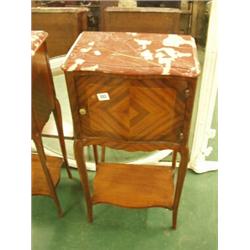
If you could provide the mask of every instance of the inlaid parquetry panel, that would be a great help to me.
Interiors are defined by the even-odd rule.
[[[76,82],[79,104],[79,108],[83,108],[87,111],[85,115],[80,115],[82,130],[85,136],[97,137],[100,136],[106,136],[114,139],[135,140],[167,140],[175,142],[179,140],[179,136],[183,129],[185,106],[184,90],[178,85],[179,89],[175,88],[173,84],[169,84],[167,80],[159,79],[142,79],[144,80],[117,78],[114,77],[86,76]],[[110,100],[99,100],[97,94],[107,93]]]

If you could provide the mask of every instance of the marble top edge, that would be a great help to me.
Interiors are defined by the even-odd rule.
[[[31,55],[34,56],[37,51],[46,39],[48,37],[48,33],[44,31],[40,30],[41,31],[36,30],[32,30],[31,33]]]
[[[87,31],[80,34],[68,53],[66,59],[61,67],[63,71],[68,72],[72,71],[79,72],[96,72],[110,74],[139,75],[168,75],[190,77],[190,78],[197,77],[200,73],[200,67],[197,55],[197,50],[194,38],[189,35],[163,34],[149,33],[123,32],[103,32]]]

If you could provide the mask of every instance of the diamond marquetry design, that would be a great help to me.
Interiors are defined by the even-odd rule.
[[[133,140],[167,140],[175,142],[179,140],[179,134],[183,129],[185,106],[185,95],[183,91],[174,87],[163,80],[156,79],[144,80],[94,76],[86,76],[78,81],[76,85],[77,87],[79,107],[87,110],[86,115],[81,115],[81,126],[85,135],[93,137],[104,136],[118,139]],[[110,100],[99,100],[97,95],[101,93],[108,93]]]

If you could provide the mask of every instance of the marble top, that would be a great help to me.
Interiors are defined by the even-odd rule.
[[[42,44],[46,39],[48,35],[48,33],[43,31],[32,31],[31,34],[31,55],[34,56],[36,52]]]
[[[94,71],[103,73],[133,75],[168,75],[188,77],[197,77],[200,72],[200,68],[197,56],[197,51],[194,38],[188,35],[164,34],[143,33],[121,32],[84,32],[80,34],[68,53],[62,67],[63,71]]]

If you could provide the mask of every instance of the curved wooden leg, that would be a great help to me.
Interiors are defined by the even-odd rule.
[[[97,165],[99,160],[98,158],[98,154],[97,145],[93,145],[93,149],[94,155],[95,164]]]
[[[59,217],[63,216],[63,211],[60,204],[59,200],[57,196],[53,182],[49,171],[47,165],[46,161],[46,157],[43,146],[42,140],[39,134],[36,135],[32,137],[34,138],[32,138],[36,146],[37,151],[42,167],[45,174],[46,178],[49,188],[51,195],[56,205],[58,212]]]
[[[60,145],[62,153],[64,160],[64,162],[67,172],[69,178],[72,178],[72,175],[69,166],[67,158],[66,148],[65,146],[64,135],[63,131],[61,110],[59,102],[56,98],[55,100],[55,108],[53,111],[54,116],[58,133]]]
[[[174,209],[172,213],[172,228],[175,229],[176,229],[177,219],[177,217],[178,209]]]
[[[178,171],[177,181],[175,193],[173,209],[172,220],[172,225],[173,229],[176,229],[177,219],[178,208],[181,195],[185,177],[187,168],[188,158],[189,153],[187,148],[185,148],[181,150],[181,160],[180,165]]]
[[[105,146],[102,146],[101,149],[102,150],[101,153],[101,162],[104,162],[105,160],[105,156],[106,150]]]
[[[86,168],[84,155],[83,150],[83,145],[81,141],[79,140],[75,140],[74,143],[74,149],[75,157],[77,164],[78,170],[80,177],[82,187],[84,191],[87,207],[88,221],[91,223],[93,221],[92,208],[92,203],[91,199],[90,194],[88,179],[87,170]]]
[[[172,163],[172,168],[175,169],[176,167],[176,161],[177,155],[177,151],[173,150]]]

